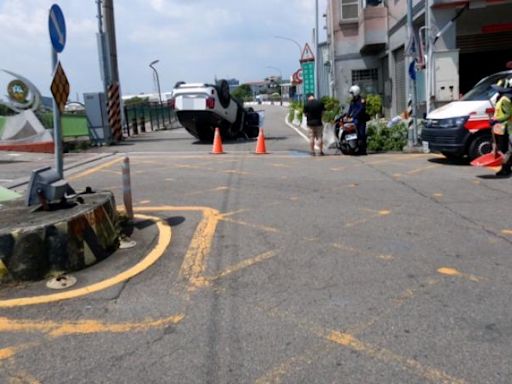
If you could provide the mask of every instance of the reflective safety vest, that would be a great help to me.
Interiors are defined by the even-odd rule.
[[[508,95],[503,95],[498,101],[496,105],[494,116],[494,120],[504,124],[509,131],[512,127],[512,101]]]

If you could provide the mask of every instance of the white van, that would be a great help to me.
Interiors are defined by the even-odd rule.
[[[475,87],[462,97],[461,100],[452,102],[430,112],[427,116],[426,125],[421,134],[424,149],[436,152],[440,152],[448,158],[461,158],[466,156],[471,160],[491,151],[492,147],[492,139],[490,123],[490,118],[493,114],[497,93],[490,85],[496,84],[500,79],[512,78],[512,70],[497,73],[487,77],[478,82]]]

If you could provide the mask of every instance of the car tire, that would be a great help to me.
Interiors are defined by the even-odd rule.
[[[223,108],[227,108],[229,105],[231,97],[230,96],[229,85],[226,80],[221,80],[217,88],[218,96],[220,103],[221,104]]]
[[[470,162],[475,159],[492,151],[492,136],[489,134],[480,134],[473,139],[469,146],[468,154]]]

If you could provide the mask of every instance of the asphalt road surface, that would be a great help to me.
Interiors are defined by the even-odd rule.
[[[77,274],[76,298],[52,298],[43,283],[8,285],[0,288],[0,383],[504,383],[512,383],[512,305],[511,292],[512,252],[511,181],[488,178],[492,171],[447,162],[437,155],[388,153],[357,157],[339,156],[309,157],[307,141],[284,123],[285,110],[277,106],[267,106],[265,130],[269,155],[253,155],[256,141],[224,143],[225,155],[209,155],[211,146],[198,143],[182,129],[147,133],[114,148],[121,153],[68,173],[68,179],[77,190],[88,185],[114,191],[118,204],[122,204],[121,162],[125,152],[130,157],[132,188],[137,224],[133,234],[138,246],[131,250],[121,250],[102,263]],[[123,279],[122,272],[136,264],[142,271],[134,277]],[[96,283],[102,288],[88,295],[88,287]]]

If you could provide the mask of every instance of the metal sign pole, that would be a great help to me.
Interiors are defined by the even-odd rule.
[[[63,171],[62,138],[61,117],[61,113],[57,102],[55,98],[53,98],[53,128],[54,145],[55,167],[58,174],[63,179]],[[52,74],[57,67],[58,57],[57,53],[53,47],[51,48],[52,62]]]

